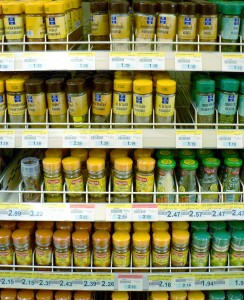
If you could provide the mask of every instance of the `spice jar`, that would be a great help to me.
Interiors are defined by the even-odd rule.
[[[34,240],[35,226],[36,225],[35,221],[19,221],[18,224],[18,228],[21,229],[27,229],[30,233],[31,239]]]
[[[74,266],[77,267],[90,267],[91,265],[91,260],[90,241],[89,232],[84,230],[78,230],[72,234],[73,254]],[[81,271],[83,270],[78,270]]]
[[[164,231],[168,232],[169,230],[169,223],[164,221],[154,221],[156,222],[152,222],[152,231],[153,233],[158,231],[162,232],[160,231]]]
[[[183,291],[171,291],[170,294],[170,300],[186,300],[187,298],[187,292]]]
[[[37,224],[37,229],[49,229],[53,231],[54,229],[54,225],[55,225],[54,221],[38,221]]]
[[[83,14],[81,2],[80,0],[72,0],[71,2],[73,6],[72,10],[73,20],[73,28],[74,30],[82,26],[83,22]]]
[[[230,261],[230,266],[239,266],[243,268],[233,269],[233,271],[243,271],[244,263],[244,230],[240,230],[242,231],[236,231],[232,232],[231,242],[230,247],[230,257],[229,255]]]
[[[128,292],[116,291],[117,292],[112,292],[111,299],[112,300],[129,300],[129,296]]]
[[[3,265],[13,265],[13,253],[12,238],[12,234],[11,230],[7,229],[0,229],[0,264]],[[6,268],[1,268],[4,269]]]
[[[229,221],[228,224],[228,232],[232,234],[233,232],[238,231],[243,231],[244,229],[244,224],[243,222],[235,221]]]
[[[191,234],[194,234],[195,232],[204,231],[204,232],[208,231],[208,222],[204,221],[195,221],[191,222]]]
[[[174,159],[174,154],[172,150],[162,149],[158,149],[156,152],[156,158],[157,160],[166,159]]]
[[[239,156],[238,152],[234,149],[222,149],[220,155],[221,153],[221,163],[219,169],[219,178],[222,183],[223,178],[225,177],[226,171],[226,167],[224,163],[224,161],[225,159],[230,157],[231,158],[238,158]]]
[[[172,234],[171,255],[171,263],[172,267],[176,267],[180,269],[175,269],[175,271],[184,271],[180,268],[187,266],[188,262],[189,242],[190,237],[190,233],[186,230],[182,229],[172,229]]]
[[[225,292],[222,290],[218,291],[212,290],[214,291],[208,291],[208,299],[211,300],[225,300]]]
[[[129,222],[115,222],[114,225],[114,232],[121,231],[125,231],[129,233],[131,232],[131,223]]]
[[[4,23],[3,18],[2,3],[0,6],[0,16],[1,14],[0,19],[0,40],[2,40],[4,33]]]
[[[110,235],[107,231],[103,230],[98,230],[93,233],[92,237],[93,251],[93,266],[97,268],[98,267],[100,268],[96,270],[102,272],[107,270],[105,269],[100,269],[102,267],[109,267],[110,265],[111,252],[110,247]]]
[[[5,83],[6,83],[6,89],[7,103],[9,122],[12,123],[24,123],[25,121],[25,116],[26,102],[24,88],[24,82],[26,82],[22,79],[7,79]],[[15,127],[22,128],[25,126],[19,125],[14,125],[10,127]]]
[[[138,269],[141,268],[145,268],[149,267],[150,263],[150,234],[144,231],[139,232],[139,231],[133,233],[132,238],[132,266],[138,268],[137,271],[136,269],[137,273],[139,270]]]
[[[111,222],[94,222],[94,232],[100,230],[106,231],[111,234],[112,229],[112,225]]]
[[[76,291],[74,294],[73,299],[76,300],[92,300],[92,292],[90,291]]]
[[[225,231],[227,226],[226,222],[224,221],[211,221],[213,222],[209,222],[209,231],[212,236],[215,232],[221,231]]]
[[[63,149],[56,149],[58,148],[54,149],[53,148],[51,149],[47,149],[45,152],[45,157],[55,157],[62,158],[63,156]]]
[[[45,191],[49,192],[54,191],[60,191],[60,193],[63,189],[63,181],[61,171],[61,159],[57,157],[45,157],[42,162],[43,166],[44,176],[44,187]],[[46,202],[62,202],[63,198],[62,194],[56,193],[57,194],[48,193],[46,195],[45,193]]]
[[[191,248],[191,265],[194,267],[208,267],[209,253],[210,239],[211,237],[209,233],[204,231],[198,231],[193,233],[192,237]],[[205,269],[196,269],[195,272],[204,272],[207,270]]]
[[[205,298],[205,296],[203,292],[199,291],[189,291],[188,294],[187,299],[190,300],[204,300]]]
[[[151,291],[151,295],[150,299],[153,300],[168,300],[169,298],[168,292],[164,291],[153,291],[152,293]]]
[[[114,149],[110,151],[110,175],[112,180],[113,180],[114,172],[114,163],[116,159],[126,157],[128,156],[128,151],[125,149]]]
[[[230,291],[226,291],[226,300],[243,300],[243,294],[241,290],[232,290],[234,291],[228,290]]]
[[[29,290],[23,289],[24,290],[19,290],[17,294],[17,300],[33,300],[35,299],[35,295],[33,290]]]
[[[53,300],[53,291],[51,290],[38,290],[36,294],[36,300]]]
[[[53,234],[52,230],[48,229],[37,229],[35,233],[36,248],[35,249],[35,261],[38,266],[50,266],[52,263],[52,238]]]
[[[150,233],[151,227],[150,223],[148,222],[133,222],[133,232],[141,231],[145,232],[143,231]]]
[[[32,251],[31,246],[30,231],[26,229],[16,229],[12,234],[13,243],[15,252],[15,260],[17,265],[26,265],[24,266],[32,265]],[[23,270],[29,270],[24,268],[23,268]]]
[[[72,149],[70,149],[70,155],[73,157],[78,157],[80,160],[80,166],[83,179],[84,185],[85,187],[87,180],[88,173],[87,169],[87,165],[86,163],[88,156],[88,151],[86,149],[74,148]]]
[[[73,231],[73,222],[69,221],[57,221],[56,224],[56,229],[59,230],[66,230],[70,232],[71,234]]]
[[[172,231],[176,229],[180,229],[187,230],[189,229],[189,222],[185,221],[174,221],[171,223]]]
[[[50,123],[66,123],[67,121],[67,107],[65,91],[65,83],[63,78],[53,78],[45,81],[46,89],[48,108]],[[62,128],[66,125],[53,125],[50,127],[55,128]],[[59,3],[59,1],[55,1],[53,2],[47,2],[50,3]]]
[[[90,235],[92,231],[92,223],[90,222],[75,222],[75,231],[81,230],[83,231],[87,231]]]
[[[124,231],[118,231],[112,234],[112,240],[113,247],[112,252],[112,263],[114,267],[119,267],[119,270],[121,273],[121,268],[126,268],[130,266],[130,235],[128,232]],[[126,271],[125,269],[122,271]]]
[[[2,300],[17,300],[17,290],[15,289],[1,289],[1,293],[0,298]]]
[[[70,242],[71,244],[71,239],[70,232],[66,230],[58,230],[54,232],[53,237],[54,253],[54,257],[55,263],[54,261],[55,266],[64,267],[70,267],[71,265],[71,248]],[[63,268],[59,270],[66,271]]]
[[[17,222],[15,221],[0,221],[0,228],[7,229],[11,230],[11,232],[15,231],[17,228]]]
[[[72,300],[72,292],[70,291],[63,291],[59,290],[61,291],[56,291],[55,296],[55,300]]]
[[[214,157],[214,151],[210,149],[197,149],[197,150],[196,154],[199,165],[198,169],[197,170],[197,175],[199,180],[201,179],[204,173],[203,168],[204,170],[202,163],[203,159],[205,158],[209,158]]]
[[[5,115],[6,105],[5,88],[5,84],[3,80],[0,80],[0,123],[4,123],[5,121]],[[0,128],[3,128],[3,125],[1,125]],[[1,4],[0,6],[0,11],[1,9]]]
[[[169,266],[170,252],[170,235],[168,232],[164,231],[157,231],[153,233],[152,244],[152,266],[155,267],[167,267]]]

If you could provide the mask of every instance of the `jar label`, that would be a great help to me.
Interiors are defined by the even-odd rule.
[[[152,266],[155,267],[165,267],[169,266],[169,261],[170,255],[169,251],[165,253],[158,253],[153,250],[152,253]]]
[[[110,30],[112,38],[113,39],[130,39],[131,32],[130,27],[131,29],[131,25],[130,16],[128,15],[121,15],[111,14],[110,19]]]
[[[0,35],[1,39],[4,34],[4,23],[3,18],[0,18]]]
[[[113,97],[113,114],[118,115],[130,115],[132,107],[132,94],[130,93],[124,93],[114,92]]]
[[[105,14],[93,14],[91,17],[91,34],[95,36],[98,36],[109,35],[109,17],[107,13]]]
[[[244,95],[239,95],[238,104],[238,113],[240,116],[244,117]]]
[[[113,252],[113,266],[116,267],[129,267],[130,265],[130,251],[128,251],[125,253],[118,253],[114,251]]]
[[[200,17],[199,20],[199,35],[200,39],[212,40],[216,40],[217,38],[218,19],[217,15],[216,17],[211,16],[213,17]]]
[[[38,116],[45,115],[46,113],[46,101],[45,94],[43,93],[39,94],[26,94],[27,103],[28,111],[29,115],[34,116]]]
[[[52,250],[50,249],[46,250],[42,250],[37,248],[35,250],[35,256],[36,264],[40,266],[46,266],[51,265],[52,261]]]
[[[46,20],[46,25],[48,38],[49,40],[62,39],[66,39],[67,34],[65,17],[64,15],[62,16],[61,16],[53,17],[55,16],[49,17],[47,15]]]
[[[77,96],[71,96],[69,93],[68,97],[68,101],[69,111],[70,115],[77,117],[86,115],[88,112],[87,94],[85,92],[83,95]]]
[[[153,192],[154,184],[154,174],[150,175],[142,175],[136,174],[136,192]]]
[[[215,110],[215,97],[214,93],[212,93],[205,96],[203,95],[196,94],[196,100],[197,114],[203,116],[209,116],[214,114]]]
[[[67,251],[62,253],[55,251],[55,265],[58,266],[70,266],[71,264],[71,251],[69,250]]]
[[[24,94],[20,95],[11,95],[7,94],[7,98],[8,114],[10,115],[17,116],[24,115],[25,113],[26,106],[26,102],[25,95]]]
[[[176,34],[176,24],[177,20],[176,15],[172,15],[159,13],[158,17],[157,18],[157,23],[156,34],[158,39],[174,39]]]
[[[15,250],[16,260],[17,265],[31,265],[32,263],[32,250],[31,248],[25,251],[19,251]]]
[[[131,177],[127,179],[122,179],[116,178],[114,175],[113,178],[113,191],[116,192],[131,192],[132,182],[132,177]]]
[[[133,267],[148,267],[150,263],[150,253],[148,250],[147,252],[142,254],[140,253],[138,253],[133,250],[132,255],[132,261]]]
[[[140,117],[148,117],[152,115],[152,102],[153,104],[152,94],[144,95],[133,94],[133,107],[134,115]]]
[[[39,15],[35,16],[26,15],[25,17],[26,25],[26,32],[27,38],[34,39],[43,39],[45,38],[46,28],[45,21],[43,17],[44,16]]]
[[[238,94],[232,93],[222,93],[222,91],[219,95],[218,112],[221,114],[229,115],[233,115],[236,114],[237,108]]]
[[[231,248],[230,253],[230,266],[244,266],[244,251],[236,251]]]
[[[157,93],[156,96],[156,100],[155,109],[156,115],[160,116],[161,117],[171,117],[174,115],[175,99],[175,95],[161,95]]]
[[[106,116],[110,115],[112,98],[111,92],[110,94],[103,95],[105,94],[97,93],[93,92],[92,101],[92,112],[93,114],[102,116]]]
[[[5,35],[7,40],[12,40],[23,39],[24,35],[24,22],[23,15],[15,16],[9,16],[5,15],[4,18],[4,23]]]
[[[156,191],[159,192],[175,192],[175,184],[173,176],[173,172],[169,171],[164,172],[166,173],[161,172],[158,174],[156,187]],[[161,195],[156,195],[156,198],[158,203],[174,203],[175,197],[175,195],[173,194],[159,194]]]
[[[138,13],[134,15],[135,19],[135,34],[136,38],[146,39],[153,40],[154,38],[156,21],[156,17],[152,15],[148,16],[147,16],[143,14],[138,14]]]
[[[96,251],[94,251],[93,254],[93,263],[95,267],[106,267],[110,266],[110,251],[104,252],[105,253],[100,253]]]
[[[171,248],[171,263],[173,267],[182,267],[186,266],[188,259],[188,249],[183,251],[178,251],[173,248]]]
[[[75,192],[79,192],[84,191],[84,184],[82,175],[80,176],[72,179],[65,177],[66,184],[67,186],[67,190],[70,191]],[[72,195],[69,194],[69,196],[73,196],[75,197],[79,195],[77,194],[72,194],[74,195],[70,194]]]
[[[197,19],[196,17],[189,17],[179,16],[178,19],[178,38],[181,39],[190,40],[194,40],[196,37]]]
[[[3,265],[12,265],[13,263],[13,249],[11,248],[7,250],[1,250],[0,253],[0,264]]]
[[[67,110],[66,97],[65,93],[47,93],[47,98],[49,114],[53,116],[63,115],[67,113]]]
[[[106,178],[105,176],[99,179],[93,179],[88,177],[87,183],[88,185],[88,191],[91,192],[106,192]],[[99,194],[93,194],[90,196],[95,197],[100,197],[103,195]]]
[[[218,252],[213,249],[211,250],[210,261],[210,265],[213,266],[225,266],[227,265],[228,251],[224,252]]]
[[[91,264],[91,255],[90,250],[87,251],[82,253],[74,251],[73,253],[74,259],[74,266],[79,267],[89,267]]]
[[[4,94],[0,94],[0,116],[3,116],[5,113],[6,106],[6,102],[5,95]]]
[[[233,40],[237,40],[239,35],[240,21],[240,17],[237,16],[229,17],[223,15],[222,17],[221,15],[221,33],[222,39]]]
[[[49,178],[44,176],[44,180],[45,188],[46,191],[62,191],[63,187],[62,176],[61,176],[54,178]]]
[[[209,253],[208,251],[199,253],[192,249],[191,254],[191,262],[193,267],[206,267],[208,264]]]

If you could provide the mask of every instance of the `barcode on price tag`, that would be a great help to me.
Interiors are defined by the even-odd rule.
[[[84,205],[80,204],[70,204],[70,209],[71,219],[75,221],[94,221],[95,217],[95,205],[93,204],[88,204]]]
[[[158,208],[157,204],[133,204],[132,207],[132,217],[133,221],[158,221]]]
[[[228,130],[218,130],[217,133],[217,148],[242,148],[243,146],[242,131],[240,130],[232,130],[234,131]]]
[[[195,279],[196,278],[185,275],[183,276],[182,274],[180,277],[180,275],[172,279],[172,285],[176,290],[183,289],[188,290],[194,289],[195,285]]]
[[[165,70],[165,57],[163,53],[136,53],[135,51],[135,53],[137,57],[137,70]]]
[[[0,148],[15,148],[15,130],[0,130]]]
[[[68,66],[69,70],[95,70],[95,53],[88,53],[76,52],[74,53],[68,53]]]
[[[116,145],[116,139],[112,130],[110,131],[104,131],[100,130],[102,131],[91,131],[90,134],[90,147],[93,148],[114,148]]]
[[[132,217],[132,205],[130,204],[123,204],[119,205],[115,204],[107,204],[106,209],[106,221],[131,221]]]
[[[175,70],[180,71],[202,71],[202,54],[200,53],[178,53],[180,54],[175,54]]]
[[[65,130],[63,136],[63,148],[89,148],[90,144],[90,140],[89,136],[88,131],[82,130]]]
[[[22,147],[25,148],[48,148],[48,130],[24,130],[22,136]]]
[[[176,148],[202,148],[202,131],[200,130],[187,130],[189,131],[181,130],[177,130],[176,133]]]
[[[244,70],[244,55],[242,54],[223,54],[222,57],[222,71],[239,72],[243,72]]]
[[[43,53],[38,53],[32,54],[24,53],[23,58],[22,64],[23,70],[31,71],[32,70],[48,70],[48,66],[46,61],[45,56]]]
[[[15,67],[14,68],[15,60],[15,54],[11,54],[10,52],[10,54],[0,53],[0,71],[14,71]]]
[[[123,291],[142,291],[143,289],[143,275],[119,275],[118,278],[118,290]]]
[[[115,52],[113,53],[109,53],[109,70],[133,70],[137,69],[137,60],[136,56],[132,53],[120,52]]]
[[[117,130],[114,135],[116,140],[115,145],[116,148],[142,148],[142,131],[140,130],[132,130],[128,131],[124,130]]]

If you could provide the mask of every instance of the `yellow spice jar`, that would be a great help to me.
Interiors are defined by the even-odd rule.
[[[32,263],[32,251],[31,246],[30,231],[26,229],[16,229],[12,234],[13,243],[15,251],[16,264],[19,265],[31,265]]]
[[[35,249],[35,261],[38,266],[47,266],[51,265],[52,261],[52,242],[53,234],[52,230],[48,229],[37,229],[35,233],[36,248]]]
[[[92,300],[92,292],[90,291],[76,291],[74,294],[73,298],[75,299],[73,300]]]
[[[112,252],[113,266],[116,267],[122,268],[129,267],[130,265],[130,235],[128,232],[124,231],[118,231],[112,234],[112,242],[113,248]]]
[[[129,222],[115,222],[114,225],[114,232],[119,231],[125,231],[129,233],[130,233],[131,229],[131,223]]]
[[[71,266],[71,236],[69,231],[65,230],[58,230],[54,232],[53,237],[54,250],[55,266],[65,266],[67,267]],[[64,269],[61,270],[64,271]]]
[[[133,232],[141,231],[145,231],[149,233],[150,233],[151,227],[150,223],[148,222],[134,222],[133,225]]]
[[[72,300],[72,292],[70,291],[56,291],[55,296],[55,300]]]
[[[112,292],[111,299],[114,300],[129,300],[129,293],[124,291],[115,291],[117,292]]]
[[[168,300],[169,296],[167,292],[163,291],[155,291],[151,292],[151,294],[150,299],[153,300]]]
[[[56,157],[61,158],[63,157],[63,153],[62,149],[47,149],[45,152],[45,157]]]
[[[150,235],[148,232],[144,231],[138,231],[132,234],[132,266],[138,268],[145,268],[149,267],[150,263]]]
[[[11,230],[2,228],[1,230],[0,228],[0,264],[3,265],[12,265],[13,263],[13,255],[12,238],[12,234]]]
[[[84,230],[78,230],[72,234],[73,254],[74,266],[77,267],[89,267],[91,264],[91,260],[90,241],[90,237],[88,232]]]
[[[81,172],[83,177],[84,185],[86,185],[87,181],[88,172],[87,170],[87,166],[86,162],[88,157],[88,151],[85,149],[84,149],[75,148],[70,150],[70,155],[73,157],[78,157],[80,160],[81,168]]]
[[[185,221],[175,221],[173,222],[172,223],[172,230],[176,229],[180,229],[187,230],[189,229],[189,222]]]
[[[106,269],[101,270],[100,267],[108,267],[110,266],[111,253],[110,246],[110,235],[107,231],[103,230],[99,230],[94,232],[92,236],[93,250],[93,263],[94,267],[99,267],[100,268],[96,271],[106,271]]]
[[[94,231],[100,230],[104,230],[111,234],[112,228],[112,224],[109,222],[94,222]]]
[[[155,221],[157,222],[152,222],[152,231],[153,233],[157,231],[167,231],[168,233],[169,229],[169,223],[164,221]]]
[[[181,229],[174,229],[172,232],[172,236],[171,255],[171,263],[172,267],[182,267],[186,266],[188,262],[189,242],[190,238],[190,234],[187,230]]]
[[[190,291],[189,290],[187,299],[190,300],[204,300],[205,298],[205,296],[203,292],[199,291]]]
[[[75,231],[82,230],[86,230],[90,235],[92,231],[92,223],[90,222],[75,222]]]
[[[56,224],[56,229],[59,230],[66,230],[70,232],[71,234],[73,231],[73,222],[69,221],[57,221]]]
[[[2,300],[16,300],[17,298],[17,290],[15,289],[1,289],[1,293],[0,298]]]
[[[170,240],[171,238],[169,233],[165,231],[157,231],[153,233],[152,244],[152,266],[155,267],[167,267],[169,266],[170,252]]]
[[[35,299],[35,295],[33,290],[26,290],[22,289],[24,290],[19,290],[17,294],[17,300],[33,300]]]
[[[54,294],[53,296],[53,291],[51,290],[39,290],[38,292],[37,290],[36,296],[36,300],[53,300]]]
[[[183,291],[173,291],[171,292],[170,293],[170,300],[186,300],[187,296],[187,292]]]

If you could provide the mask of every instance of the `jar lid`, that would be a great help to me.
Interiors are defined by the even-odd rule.
[[[110,233],[108,231],[104,230],[98,230],[94,232],[92,236],[92,240],[93,246],[98,247],[105,247],[110,245]]]
[[[43,169],[46,171],[52,172],[53,171],[57,171],[61,169],[61,158],[55,157],[45,157],[42,162],[43,166]]]
[[[129,234],[131,230],[131,223],[129,222],[115,222],[114,225],[114,229],[115,233],[117,231],[127,231]]]
[[[114,150],[110,151],[110,160],[112,164],[114,163],[115,159],[123,157],[127,157],[128,155],[128,151],[125,149],[112,149]]]
[[[118,171],[125,172],[131,171],[132,169],[133,162],[131,158],[127,157],[119,157],[121,158],[116,158],[114,162],[114,169]]]
[[[112,292],[111,299],[114,300],[129,300],[129,293],[124,291],[115,291],[117,292]]]
[[[92,296],[92,292],[90,291],[76,291],[74,294],[74,300],[91,300]]]
[[[0,231],[0,246],[7,244],[9,244],[10,243],[12,238],[12,234],[11,230],[7,229],[5,229],[1,228]]]
[[[168,170],[173,170],[175,168],[176,164],[175,160],[171,159],[160,159],[159,161],[158,159],[157,166],[159,169]]]
[[[222,3],[221,7],[222,13],[222,14],[231,15],[241,15],[242,6],[237,3],[233,3],[230,2],[226,3]]]
[[[59,230],[66,230],[70,232],[70,234],[73,230],[73,222],[69,221],[57,221],[56,224],[56,229]]]
[[[175,229],[179,229],[188,230],[189,226],[189,222],[185,221],[173,221],[171,227],[172,225],[172,230]]]
[[[88,171],[95,172],[99,172],[105,170],[105,160],[103,158],[97,157],[91,157],[87,159],[87,167]]]
[[[48,2],[44,3],[44,10],[46,15],[53,14],[57,14],[61,13],[62,14],[64,13],[66,9],[65,8],[64,2],[62,1],[51,1],[53,2]]]
[[[98,78],[93,80],[93,91],[96,92],[103,92],[107,93],[112,92],[113,86],[112,80],[103,78]],[[92,3],[91,1],[91,7],[92,5],[93,1]],[[100,2],[103,3],[107,3],[105,2]]]
[[[211,149],[197,149],[196,154],[196,155],[198,159],[198,160],[202,160],[204,158],[209,157],[213,157],[214,155],[214,151]]]
[[[178,156],[180,160],[187,158],[191,159],[195,159],[196,154],[195,153],[193,150],[187,149],[180,149],[178,152]]]
[[[149,247],[150,243],[150,234],[148,232],[144,231],[138,231],[134,232],[132,236],[133,246],[140,247]]]
[[[70,245],[70,239],[71,241],[70,232],[67,230],[58,230],[54,232],[53,236],[53,240],[54,246],[59,248],[60,247],[69,247]]]
[[[44,81],[43,79],[35,78],[30,78],[25,81],[25,90],[27,94],[34,94],[43,93],[44,91]],[[36,3],[38,2],[33,2]],[[30,4],[29,2],[28,4]]]
[[[149,172],[153,171],[155,167],[155,163],[156,163],[154,159],[150,157],[142,157],[137,160],[137,166],[138,170],[143,171]]]
[[[227,291],[226,292],[226,300],[243,300],[244,298],[243,293],[239,290],[229,290]]]
[[[15,230],[12,234],[12,237],[14,245],[16,246],[23,245],[29,243],[30,243],[30,231],[27,229],[19,229]]]
[[[90,9],[92,13],[97,12],[107,12],[108,10],[108,2],[92,1],[90,7]]]
[[[169,296],[167,292],[165,291],[152,291],[151,294],[151,300],[168,300]]]
[[[149,15],[148,14],[154,15],[156,13],[157,9],[157,4],[153,2],[147,1],[135,1],[133,5],[134,11],[140,13]]]
[[[17,290],[15,289],[1,289],[1,300],[16,300],[17,298]]]
[[[165,221],[155,221],[157,222],[152,222],[152,232],[159,231],[167,231],[168,233],[169,227],[169,223]]]
[[[45,157],[57,157],[61,158],[63,157],[63,153],[62,149],[50,149],[52,148],[48,149],[45,151]]]
[[[79,158],[77,157],[67,157],[62,160],[62,162],[63,170],[66,171],[73,171],[80,170],[81,162]]]
[[[28,14],[43,14],[44,12],[44,3],[40,1],[41,2],[34,1],[30,1],[32,2],[26,2],[25,5],[25,13]]]
[[[72,93],[75,94],[83,93],[85,91],[86,87],[86,83],[85,79],[77,78],[73,78],[75,79],[70,79],[67,81],[66,82],[66,92],[72,94]]]
[[[23,289],[25,290],[19,290],[17,294],[17,300],[32,300],[36,299],[34,297],[34,292],[33,290],[29,290]]]
[[[208,299],[211,300],[225,300],[225,292],[222,290],[215,290],[217,291],[213,290],[215,291],[208,291]]]
[[[196,92],[203,93],[211,93],[215,92],[215,81],[210,79],[200,79],[202,80],[197,80],[196,83]]]
[[[73,157],[77,157],[79,158],[81,162],[86,162],[86,161],[88,157],[88,151],[86,149],[74,148],[70,150],[70,155]]]
[[[53,291],[51,290],[38,290],[36,294],[36,300],[53,300]]]
[[[210,244],[210,239],[211,237],[209,233],[205,231],[196,231],[198,232],[194,232],[192,236],[192,245],[198,248],[208,248]]]
[[[79,0],[72,0],[72,3],[73,9],[77,9],[81,7],[81,1]]]
[[[240,231],[236,231],[232,232],[231,242],[234,246],[239,247],[244,247],[244,230]]]
[[[183,291],[173,291],[171,292],[170,293],[170,300],[186,300],[187,296],[187,292]]]
[[[65,90],[65,82],[64,78],[52,78],[45,81],[46,91],[48,93],[64,92]],[[54,4],[60,6],[60,3],[63,3],[59,1],[54,1],[52,2],[48,2],[48,4]],[[45,5],[47,4],[46,2]]]
[[[7,79],[6,82],[6,90],[10,92],[20,92],[24,91],[24,86],[25,80],[21,79],[14,79],[10,78],[12,79]],[[17,5],[16,1],[15,4]]]
[[[223,78],[221,79],[220,80],[220,89],[224,91],[231,92],[238,92],[240,83],[240,81],[232,78]]]
[[[160,13],[173,14],[177,14],[178,10],[178,6],[177,3],[170,1],[166,1],[164,2],[159,2],[157,8],[158,12]]]
[[[211,168],[218,167],[220,164],[220,160],[218,158],[212,157],[205,157],[207,158],[203,158],[202,162],[203,166],[210,167],[210,168],[213,167]]]
[[[204,221],[192,221],[191,224],[191,233],[193,234],[194,232],[201,231],[207,231],[208,229],[208,222]]]
[[[196,160],[192,159],[184,159],[180,161],[180,168],[186,170],[190,171],[192,170],[196,170],[198,167],[198,162]]]
[[[11,230],[12,233],[15,229],[16,231],[17,225],[17,221],[0,221],[0,227],[2,228]]]
[[[180,244],[184,245],[189,244],[190,234],[187,230],[181,229],[173,229],[172,232],[172,243],[175,244]]]
[[[165,247],[170,246],[170,241],[171,237],[169,233],[166,231],[155,231],[153,234],[153,244],[158,247]]]
[[[197,8],[198,8],[196,4],[191,2],[180,2],[178,5],[178,10],[179,14],[186,15],[195,15],[197,12]]]
[[[244,222],[236,221],[229,221],[228,224],[230,233],[231,232],[237,231],[244,230]]]
[[[221,152],[221,157],[225,158],[229,157],[233,157],[238,158],[238,154],[239,155],[237,150],[231,149],[223,149]]]
[[[77,230],[79,231],[75,231],[72,235],[72,240],[73,246],[78,247],[83,247],[89,245],[89,239],[90,241],[89,232],[85,230]]]
[[[242,159],[238,158],[230,157],[228,157],[224,159],[224,164],[228,167],[232,167],[237,168],[242,166]]]
[[[36,176],[40,175],[40,166],[39,159],[35,157],[26,157],[21,160],[21,175],[24,176],[29,177]]]
[[[9,1],[11,2],[2,2],[2,8],[3,14],[7,14],[5,15],[12,14],[21,14],[23,11],[22,3],[14,1]]]
[[[25,229],[29,230],[30,234],[34,233],[35,229],[35,225],[36,225],[35,221],[19,221],[18,224],[18,228],[21,229]]]
[[[209,75],[207,73],[203,72],[193,72],[191,75],[191,82],[193,83],[197,81],[198,80],[205,79],[209,79]]]
[[[160,79],[162,80],[157,80],[156,87],[156,91],[161,94],[175,94],[176,92],[176,81],[169,79]]]
[[[134,152],[133,157],[134,155],[134,159],[136,162],[139,158],[144,157],[151,157],[152,153],[151,149],[136,149]]]
[[[107,153],[105,149],[98,149],[96,148],[89,151],[89,158],[94,157],[98,157],[103,158],[106,162]]]
[[[220,231],[225,231],[226,229],[226,222],[224,221],[211,221],[213,222],[209,222],[209,226],[210,232],[215,233],[213,232]]]
[[[36,229],[35,235],[36,243],[39,245],[48,246],[52,244],[52,240],[53,234],[52,230],[48,229],[38,229],[37,231]]]
[[[190,300],[204,300],[205,298],[205,296],[203,292],[199,291],[189,291],[188,294],[187,299]]]
[[[111,233],[112,227],[112,226],[111,222],[94,222],[94,231],[100,230],[104,230],[110,233]]]
[[[153,84],[152,80],[146,79],[137,79],[133,81],[133,89],[134,93],[143,94],[147,94],[152,93],[153,88]]]
[[[133,232],[141,231],[145,231],[149,233],[150,233],[151,226],[149,222],[134,222],[133,225]]]
[[[172,150],[162,149],[160,149],[156,151],[156,159],[164,159],[164,158],[168,159],[172,159],[174,158],[174,154]]]
[[[72,298],[72,293],[71,291],[59,290],[61,291],[56,291],[55,296],[55,300],[71,300]]]
[[[231,236],[227,231],[218,231],[213,233],[213,238],[212,242],[215,246],[220,247],[228,247],[230,242]]]
[[[214,15],[218,14],[218,8],[217,4],[204,2],[205,3],[199,3],[199,11],[200,15]]]
[[[130,245],[130,234],[126,231],[117,231],[113,233],[112,238],[113,245],[117,247],[126,247]]]
[[[131,92],[132,90],[132,86],[133,84],[131,79],[115,79],[114,82],[114,90],[120,92]]]
[[[49,229],[53,231],[55,223],[53,222],[55,221],[38,221],[37,224],[37,228],[40,229]]]
[[[122,1],[111,1],[110,4],[110,13],[113,14],[118,14],[116,13],[121,14],[119,13],[124,14],[122,13],[127,14],[129,11],[130,7],[130,3],[128,1],[124,1],[124,0]]]
[[[84,230],[86,231],[90,234],[91,234],[92,228],[92,223],[90,222],[75,222],[75,229],[76,231],[80,230]]]

